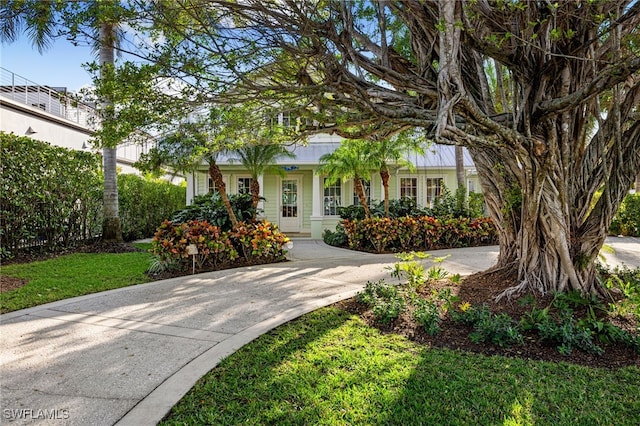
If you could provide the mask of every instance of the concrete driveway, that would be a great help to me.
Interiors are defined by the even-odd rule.
[[[224,358],[260,335],[305,313],[355,295],[367,281],[384,278],[392,282],[386,268],[396,261],[394,255],[373,255],[330,247],[319,241],[295,239],[289,262],[221,271],[165,280],[61,301],[0,316],[1,416],[2,424],[107,425],[155,425],[196,381]],[[452,255],[441,265],[452,273],[468,274],[489,268],[498,256],[497,246],[435,251],[434,256]],[[640,266],[640,241],[614,240],[613,246],[630,265]]]

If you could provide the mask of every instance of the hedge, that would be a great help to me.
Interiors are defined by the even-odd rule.
[[[100,156],[93,153],[71,150],[17,135],[0,132],[0,240],[0,257],[5,258],[20,250],[38,247],[54,251],[101,236],[103,208],[103,182]],[[185,206],[186,189],[163,181],[149,179],[138,176],[119,174],[118,178],[119,212],[122,222],[123,235],[126,240],[152,236],[158,224]]]
[[[2,159],[0,178],[0,223],[1,255],[4,257],[25,246],[47,245],[51,247],[68,246],[78,240],[84,240],[95,235],[101,227],[98,213],[101,209],[102,185],[100,174],[100,158],[92,153],[76,151],[54,146],[25,137],[0,132],[0,155]]]

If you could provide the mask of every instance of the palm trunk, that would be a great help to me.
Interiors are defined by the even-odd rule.
[[[111,242],[121,242],[123,239],[119,214],[117,182],[117,148],[105,145],[103,149],[104,185],[104,204],[103,233],[102,237],[104,241]],[[101,78],[104,78],[106,67],[111,67],[114,63],[114,52],[115,32],[112,24],[102,23],[99,28],[100,44],[100,49],[99,54],[101,69]],[[103,101],[103,110],[109,115],[111,102],[108,98]],[[108,115],[105,120],[113,120]]]
[[[361,204],[365,212],[366,218],[371,218],[371,213],[367,201],[366,196],[362,182],[362,178],[355,178],[354,181],[355,189]]]
[[[254,210],[257,209],[259,203],[260,197],[260,185],[257,178],[252,178],[250,188],[251,193],[252,197],[252,206]],[[256,212],[254,212],[254,216],[253,219],[257,218],[256,217]]]
[[[214,182],[229,216],[232,226],[235,227],[237,226],[238,222],[228,197],[226,190],[226,186],[224,182],[222,174],[220,170],[215,161],[211,160],[209,163],[209,174]]]
[[[383,186],[384,192],[384,203],[385,217],[389,217],[389,181],[390,177],[389,168],[385,165],[379,172]]]

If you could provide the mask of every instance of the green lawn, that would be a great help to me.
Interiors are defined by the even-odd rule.
[[[334,308],[326,308],[305,316],[261,337],[232,355],[206,376],[177,404],[163,424],[171,425],[230,424],[277,424],[374,425],[378,424],[419,425],[593,425],[600,424],[637,425],[640,417],[640,368],[632,367],[616,370],[595,369],[574,365],[485,356],[423,347],[394,335],[384,335],[365,324],[357,317]]]
[[[66,255],[43,261],[2,266],[2,274],[22,278],[29,280],[29,284],[21,288],[0,294],[0,312],[5,313],[67,298],[138,284],[151,281],[145,274],[150,264],[151,253],[141,252],[110,254],[81,253]],[[145,250],[149,248],[151,244],[136,244],[136,246]]]

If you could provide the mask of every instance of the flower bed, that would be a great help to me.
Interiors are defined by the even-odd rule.
[[[371,218],[359,220],[353,220],[345,219],[340,222],[335,233],[325,232],[325,241],[329,244],[343,246],[356,250],[380,253],[406,251],[416,251],[476,246],[497,244],[497,233],[491,218],[447,218],[441,219],[428,216],[418,217],[386,218]]]
[[[170,221],[164,221],[157,230],[153,239],[151,251],[155,258],[155,262],[149,272],[153,274],[170,271],[182,272],[191,270],[193,259],[188,250],[189,245],[195,245],[197,252],[195,256],[196,272],[216,270],[250,264],[260,264],[278,262],[284,260],[286,252],[283,247],[289,240],[275,225],[265,221],[247,222],[240,222],[230,231],[222,231],[219,226],[212,225],[208,222],[194,220],[179,224],[174,224]]]

